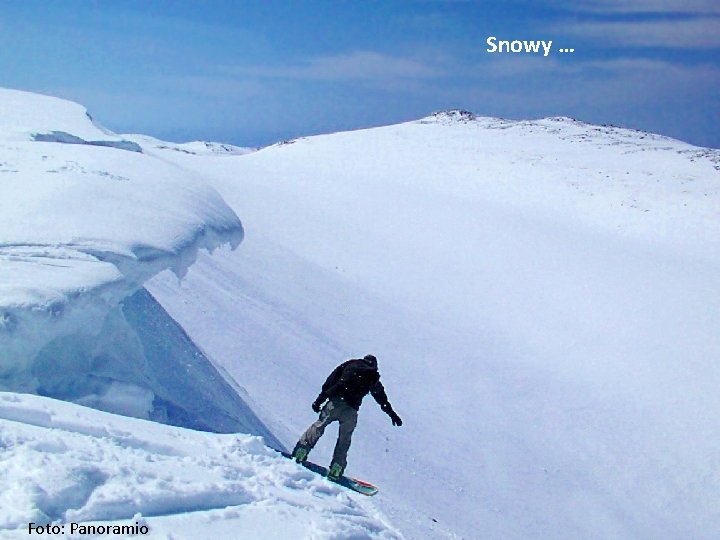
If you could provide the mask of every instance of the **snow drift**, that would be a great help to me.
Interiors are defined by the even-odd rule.
[[[0,389],[38,393],[118,412],[212,431],[246,431],[266,436],[272,445],[278,443],[254,416],[232,387],[142,287],[151,276],[168,268],[181,277],[201,249],[213,250],[224,243],[236,248],[244,236],[240,221],[219,195],[195,174],[137,151],[141,148],[95,125],[81,106],[55,98],[0,89],[0,358]]]

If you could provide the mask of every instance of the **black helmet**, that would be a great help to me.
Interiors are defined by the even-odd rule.
[[[374,367],[378,366],[377,365],[377,359],[374,355],[370,354],[368,354],[363,357],[363,360]]]

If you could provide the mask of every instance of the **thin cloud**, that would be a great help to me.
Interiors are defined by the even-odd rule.
[[[690,49],[708,49],[720,47],[720,18],[711,17],[689,19],[653,21],[618,21],[577,23],[567,26],[558,27],[557,31],[584,39],[605,43],[611,46],[660,47]]]
[[[240,80],[226,76],[204,75],[177,75],[175,76],[160,76],[152,78],[163,87],[179,89],[184,92],[215,99],[246,99],[259,96],[268,91],[267,85],[257,80]]]
[[[229,74],[265,78],[278,78],[302,80],[333,81],[372,81],[406,79],[423,79],[436,78],[443,75],[442,71],[423,62],[412,59],[386,55],[370,51],[356,51],[350,53],[313,58],[298,64],[274,67],[256,66],[235,66],[224,68]]]
[[[511,56],[499,56],[499,57],[488,59],[477,65],[473,70],[477,77],[490,79],[497,78],[505,78],[522,77],[540,74],[549,74],[566,69],[561,61],[552,58],[548,58],[533,56],[523,56],[519,57]]]
[[[672,102],[679,104],[686,102],[687,98],[701,100],[720,85],[720,70],[715,66],[708,64],[688,66],[660,60],[633,58],[618,58],[618,59],[586,61],[574,66],[567,66],[565,74],[561,72],[554,74],[558,87],[564,87],[563,100],[566,104],[572,100],[579,104],[585,102],[601,105],[627,108],[632,105],[639,107],[663,107]],[[550,93],[554,86],[549,86]]]
[[[720,14],[720,3],[716,0],[635,0],[631,1],[623,0],[582,0],[573,4],[573,9],[601,13],[617,13],[621,14],[638,13],[673,13],[696,14]]]
[[[720,86],[720,68],[708,63],[689,66],[657,59],[625,58],[580,61],[569,63],[549,59],[517,58],[507,58],[475,65],[474,71],[478,74],[471,88],[493,93],[493,102],[497,102],[501,93],[511,100],[517,101],[522,95],[524,105],[531,103],[539,109],[555,103],[557,110],[562,110],[562,104],[575,106],[590,102],[595,106],[626,107],[630,104],[643,107],[667,105],[668,101],[681,101],[693,96],[701,100]],[[534,91],[527,93],[527,87],[532,87]],[[496,89],[499,83],[502,90]]]

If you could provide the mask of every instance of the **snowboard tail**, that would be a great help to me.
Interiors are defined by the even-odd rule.
[[[308,461],[305,461],[300,464],[307,469],[319,475],[327,478],[337,484],[361,494],[368,496],[373,496],[378,492],[378,488],[374,485],[365,481],[345,476],[342,476],[337,479],[332,479],[328,478],[328,469],[324,467]],[[284,452],[279,452],[285,457],[289,459],[293,459],[291,454]]]

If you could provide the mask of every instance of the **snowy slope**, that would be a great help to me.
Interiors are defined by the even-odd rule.
[[[113,415],[42,397],[0,392],[0,538],[27,538],[29,523],[44,526],[53,522],[61,533],[42,537],[65,538],[95,537],[167,539],[230,538],[260,538],[267,539],[308,538],[321,539],[344,538],[383,539],[401,538],[370,505],[276,454],[265,446],[261,438],[244,435],[214,435]],[[89,535],[81,533],[89,527],[131,526],[148,528],[148,534]]]
[[[375,352],[391,400],[406,424],[395,429],[373,403],[365,403],[351,452],[349,472],[379,483],[381,492],[373,501],[408,538],[714,538],[720,526],[718,355],[719,153],[658,136],[557,118],[515,123],[452,111],[398,126],[301,139],[240,156],[182,151],[98,128],[79,105],[20,92],[0,91],[0,389],[44,394],[116,412],[202,429],[259,433],[268,444],[290,446],[314,416],[309,407],[327,373],[342,359]],[[151,523],[153,534],[163,537],[267,537],[354,538],[399,537],[373,507],[278,458],[253,438],[199,433],[90,410],[44,398],[5,393],[0,406],[1,535],[24,535],[28,519]],[[197,254],[199,248],[238,244],[244,233],[236,214],[241,215],[247,236],[240,249]],[[330,460],[332,430],[311,456],[320,463]]]
[[[720,526],[718,430],[720,367],[718,296],[720,289],[720,153],[651,134],[584,124],[563,117],[518,123],[452,112],[401,125],[301,139],[239,157],[176,156],[175,161],[214,178],[214,186],[243,218],[247,236],[240,251],[201,258],[181,284],[160,274],[148,288],[197,343],[242,383],[259,405],[255,411],[288,446],[313,419],[309,406],[328,372],[343,359],[372,352],[378,356],[388,395],[406,424],[395,429],[373,403],[364,403],[348,470],[380,484],[383,509],[408,538],[714,538]],[[330,459],[332,434],[311,455],[321,463]]]

